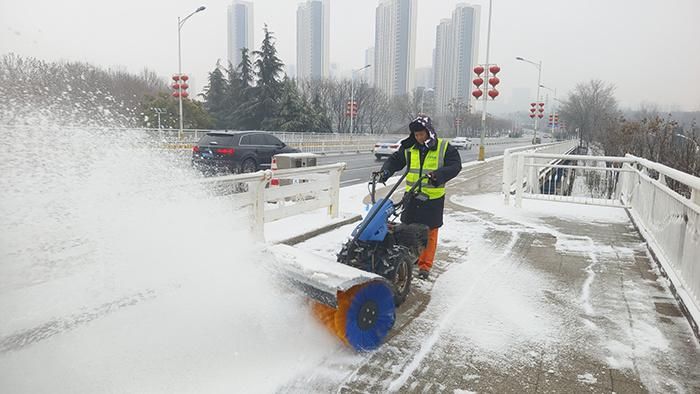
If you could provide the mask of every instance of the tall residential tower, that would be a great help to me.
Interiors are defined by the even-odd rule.
[[[389,96],[396,96],[410,93],[414,86],[417,0],[381,0],[376,9],[376,13],[374,69],[374,86],[382,90]]]
[[[444,113],[448,112],[448,104],[453,100],[468,104],[471,99],[470,88],[471,90],[472,69],[477,63],[479,39],[480,13],[480,6],[460,3],[453,12],[451,19],[443,19],[437,27],[435,54],[433,67],[435,77],[436,113]]]
[[[329,77],[329,40],[330,36],[329,29],[329,0],[309,0],[299,5],[297,11],[297,59],[296,68],[298,80],[311,79],[319,79]]]
[[[253,36],[253,6],[252,2],[235,0],[228,6],[227,23],[228,32],[227,41],[227,57],[229,62],[235,66],[239,64],[241,60],[241,48],[247,48],[251,53],[254,49]]]

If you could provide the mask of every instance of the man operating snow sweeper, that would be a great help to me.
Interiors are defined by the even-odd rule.
[[[380,172],[380,182],[384,182],[396,172],[407,166],[406,187],[407,192],[417,182],[422,179],[417,187],[417,193],[408,203],[401,216],[401,221],[406,224],[417,223],[424,224],[430,228],[427,247],[420,256],[418,260],[419,278],[427,279],[434,260],[437,246],[438,230],[443,225],[443,213],[445,197],[445,184],[461,172],[461,159],[458,151],[445,140],[438,138],[432,125],[431,119],[427,116],[419,116],[409,124],[410,135],[402,141],[399,150],[391,155],[383,166]],[[422,177],[427,174],[427,178]]]

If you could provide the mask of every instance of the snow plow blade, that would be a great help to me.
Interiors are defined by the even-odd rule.
[[[381,276],[323,258],[312,253],[302,251],[290,246],[280,244],[269,247],[275,258],[277,270],[293,288],[297,289],[314,301],[312,308],[315,315],[327,328],[344,342],[359,351],[369,351],[379,347],[395,322],[395,310],[393,293],[390,284]]]

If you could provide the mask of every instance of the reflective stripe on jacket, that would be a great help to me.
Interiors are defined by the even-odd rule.
[[[444,166],[445,153],[448,145],[447,141],[442,139],[437,139],[437,149],[432,150],[428,150],[423,161],[420,160],[421,152],[416,145],[406,150],[406,161],[409,167],[406,179],[406,192],[424,175],[437,170]],[[431,200],[440,198],[445,195],[445,184],[434,186],[430,184],[429,179],[425,178],[418,187],[418,192],[424,194]]]

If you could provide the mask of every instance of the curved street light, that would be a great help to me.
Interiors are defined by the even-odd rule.
[[[182,75],[181,64],[181,29],[185,22],[191,17],[195,14],[202,11],[207,8],[204,6],[200,6],[194,11],[188,15],[184,18],[178,17],[178,75],[181,76]],[[179,95],[179,126],[178,139],[182,139],[183,127],[183,112],[182,95]]]
[[[695,141],[689,137],[685,135],[678,133],[674,133],[674,135],[682,138],[687,140],[691,142],[695,145],[695,149],[697,151],[695,152],[700,151],[700,144],[699,144]]]
[[[352,70],[351,71],[351,94],[350,117],[350,134],[353,134],[353,130],[354,122],[353,124],[354,114],[354,106],[355,102],[354,97],[354,77],[355,73],[371,67],[371,64],[368,64],[358,69]]]
[[[526,59],[522,57],[516,57],[516,60],[522,61],[534,65],[538,70],[538,76],[536,100],[539,104],[540,101],[540,91],[541,81],[542,61],[536,62]],[[537,135],[538,121],[538,117],[534,117],[534,136],[533,140],[536,141]]]

